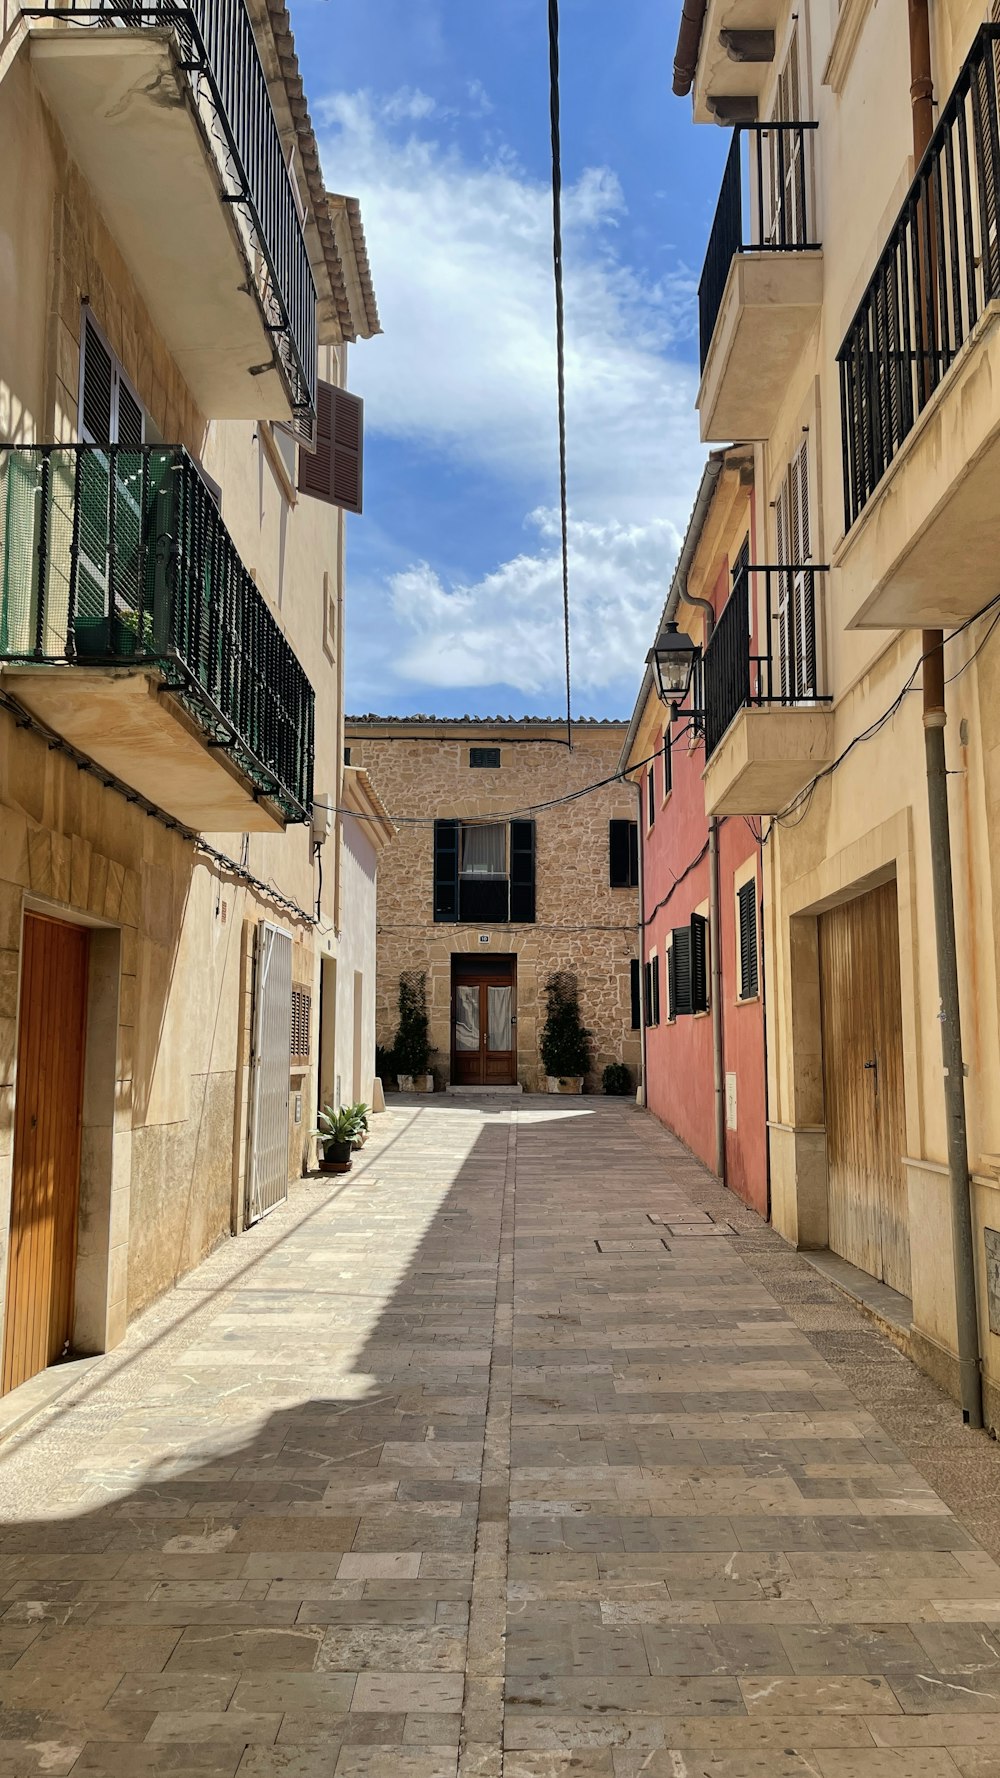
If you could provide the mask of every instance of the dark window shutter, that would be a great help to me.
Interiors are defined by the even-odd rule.
[[[610,886],[616,888],[634,886],[632,870],[632,837],[636,829],[636,823],[620,819],[611,819],[609,827]]]
[[[651,966],[652,982],[652,1000],[653,1012],[652,1023],[658,1026],[660,1019],[660,959],[656,955],[652,960]]]
[[[653,826],[655,819],[655,782],[654,763],[651,762],[647,772],[647,819],[649,828]]]
[[[631,1029],[638,1029],[641,1022],[641,1005],[640,1001],[641,985],[641,967],[638,959],[632,959],[630,965],[631,1009]]]
[[[643,965],[643,981],[644,1013],[645,1021],[647,1028],[653,1024],[652,1011],[652,963],[648,959]]]
[[[677,1012],[676,953],[672,942],[667,952],[668,1019],[672,1021],[676,1018]]]
[[[691,919],[690,929],[691,967],[691,1009],[694,1013],[707,1011],[709,1002],[708,981],[708,921],[703,917],[694,913]]]
[[[628,821],[629,835],[629,887],[637,887],[640,879],[639,852],[639,836],[638,821]]]
[[[299,451],[298,491],[356,513],[362,512],[363,472],[363,403],[359,397],[321,380],[317,387],[317,417],[316,448],[314,452]]]
[[[510,823],[510,920],[519,923],[535,923],[535,823],[531,821],[515,821]]]
[[[143,442],[143,410],[121,377],[118,378],[117,444],[130,449],[140,449]]]
[[[455,922],[458,918],[458,851],[459,825],[457,819],[437,819],[434,825],[434,880],[433,917],[435,922]]]
[[[692,929],[688,926],[672,930],[672,956],[674,985],[673,1016],[689,1015],[693,1011],[692,990]]]
[[[669,724],[664,732],[663,743],[663,793],[665,798],[672,790],[672,761],[671,730]]]
[[[82,431],[88,441],[97,444],[110,444],[112,440],[112,417],[114,366],[112,356],[85,311],[83,318],[82,340],[83,360],[81,402]]]
[[[752,880],[742,885],[738,892],[740,959],[740,998],[745,999],[753,998],[758,992],[758,945],[756,895],[756,882]]]

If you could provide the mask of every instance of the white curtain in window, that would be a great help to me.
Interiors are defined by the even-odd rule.
[[[506,870],[505,829],[502,824],[464,825],[462,830],[461,874],[467,876],[503,876]]]
[[[488,990],[488,1019],[487,1046],[489,1051],[505,1053],[512,1049],[512,991],[510,986],[497,986],[489,985]]]
[[[479,986],[474,984],[459,984],[456,991],[455,1026],[455,1047],[458,1052],[478,1051],[480,1043],[479,1004]]]

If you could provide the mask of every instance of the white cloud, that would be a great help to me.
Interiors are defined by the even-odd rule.
[[[325,103],[324,163],[329,184],[361,196],[385,336],[352,354],[351,382],[366,397],[367,426],[424,450],[429,478],[443,461],[497,479],[506,504],[513,496],[534,519],[530,545],[470,585],[448,586],[434,563],[413,564],[387,586],[397,627],[387,670],[404,686],[509,684],[556,699],[562,679],[558,537],[542,514],[558,497],[550,191],[501,143],[476,162],[443,137],[442,122],[409,91],[379,105],[368,94],[336,95]],[[702,460],[693,411],[695,369],[677,349],[692,323],[691,276],[681,263],[657,284],[639,275],[622,257],[625,197],[611,168],[591,168],[564,190],[568,423],[575,678],[581,688],[634,683],[650,640]]]

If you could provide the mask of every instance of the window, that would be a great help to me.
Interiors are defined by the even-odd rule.
[[[647,1027],[658,1026],[660,1019],[659,958],[655,955],[646,962],[644,987],[645,997],[645,1020]]]
[[[307,988],[292,986],[291,1060],[293,1065],[308,1065],[310,1052],[311,994]]]
[[[500,747],[471,747],[469,754],[469,768],[499,768],[501,764]]]
[[[672,788],[672,763],[671,730],[669,723],[664,731],[662,748],[663,797],[664,801],[670,793]]]
[[[756,879],[751,879],[740,887],[737,893],[738,915],[738,954],[740,985],[739,999],[744,1000],[756,998],[759,988],[758,937],[756,895]]]
[[[639,959],[632,959],[630,965],[631,1015],[631,1029],[639,1029],[641,1021],[641,1005],[640,1001],[641,991],[642,971]]]
[[[346,767],[351,765],[351,746],[345,746],[344,751],[343,762]]]
[[[708,984],[708,921],[695,913],[687,926],[673,929],[668,957],[668,1005],[670,1018],[706,1011],[709,1003]]]
[[[638,822],[626,819],[612,819],[609,824],[610,884],[611,888],[633,888],[639,885]]]
[[[650,829],[655,823],[655,788],[654,763],[651,762],[646,774],[647,794],[647,822]]]
[[[79,417],[79,428],[83,442],[98,445],[117,445],[138,449],[144,441],[146,418],[144,410],[129,382],[121,365],[110,349],[86,306],[82,311]]]
[[[317,386],[316,451],[300,450],[299,456],[298,491],[356,513],[362,512],[363,474],[363,403],[360,398],[337,386],[320,380]]]
[[[786,571],[779,573],[777,627],[781,697],[787,702],[816,696],[817,676],[814,574],[811,568],[810,500],[808,468],[808,440],[804,440],[788,467],[775,501],[777,562]]]
[[[533,923],[535,919],[535,830],[533,821],[493,822],[462,822],[456,818],[435,820],[434,843],[434,891],[433,914],[435,922],[506,923]]]

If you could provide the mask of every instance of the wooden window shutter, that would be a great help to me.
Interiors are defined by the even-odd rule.
[[[640,879],[639,854],[639,839],[638,822],[629,820],[628,825],[629,831],[629,887],[637,887]]]
[[[610,887],[614,889],[630,889],[632,885],[632,837],[629,830],[635,828],[635,821],[609,821],[609,841]]]
[[[738,892],[738,909],[740,956],[740,999],[749,999],[757,996],[759,983],[757,916],[756,901],[756,882],[751,880],[741,886]]]
[[[355,513],[361,513],[363,488],[363,402],[359,397],[321,380],[317,388],[316,431],[316,449],[312,454],[300,450],[298,485],[299,491]]]
[[[535,923],[535,821],[527,820],[510,822],[510,920],[519,923]]]
[[[677,1017],[676,957],[672,941],[666,953],[667,961],[668,1020],[672,1021]]]
[[[674,982],[674,1016],[688,1015],[693,1012],[692,989],[692,930],[690,926],[673,929],[671,951]]]
[[[655,778],[653,761],[647,771],[647,814],[648,826],[652,827],[655,821]]]
[[[631,1029],[638,1029],[641,1022],[641,967],[638,959],[632,959],[630,965],[631,1013]]]
[[[671,729],[669,723],[664,731],[662,748],[663,770],[663,793],[665,799],[672,789],[672,758]]]
[[[653,1012],[652,1023],[658,1026],[660,1019],[660,962],[658,954],[652,960],[651,966],[652,982],[652,996]]]
[[[435,923],[454,922],[458,919],[459,824],[456,818],[434,820],[434,873],[433,916]]]
[[[695,1013],[707,1011],[709,1002],[708,959],[708,921],[702,916],[695,914],[691,917],[690,930],[691,972],[691,1011]]]
[[[86,441],[100,445],[110,445],[113,441],[112,433],[115,369],[113,358],[85,309],[82,318],[81,345],[83,360],[81,375],[81,399],[80,408],[81,430]]]

